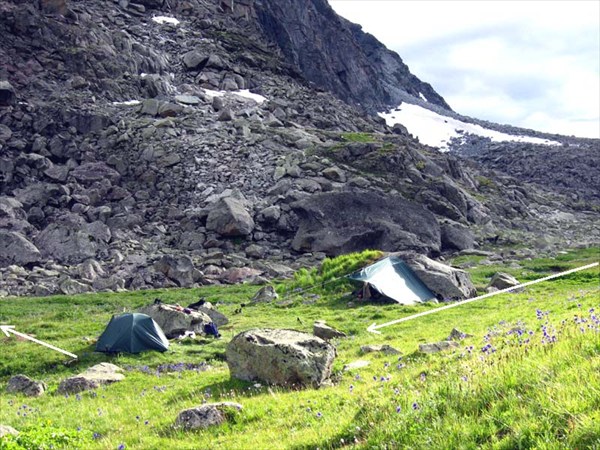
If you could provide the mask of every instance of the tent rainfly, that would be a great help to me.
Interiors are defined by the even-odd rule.
[[[348,276],[352,280],[363,282],[362,297],[364,299],[384,297],[382,298],[405,305],[411,305],[437,299],[435,295],[411,269],[408,265],[399,258],[395,256],[389,256]]]
[[[108,353],[118,352],[137,353],[148,350],[157,350],[163,352],[168,349],[169,343],[162,330],[158,324],[148,315],[139,313],[128,313],[118,316],[113,316],[96,344],[96,351]]]

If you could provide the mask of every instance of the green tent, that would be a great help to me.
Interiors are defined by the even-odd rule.
[[[169,345],[168,341],[159,325],[149,316],[141,313],[127,313],[119,316],[113,316],[96,344],[96,351],[108,353],[116,352],[139,353],[146,350],[151,350],[166,351]]]
[[[435,295],[411,269],[406,263],[396,256],[389,256],[348,276],[352,280],[358,281],[363,283],[362,298],[366,300],[370,298],[381,298],[401,304],[406,305],[410,305],[435,299]]]

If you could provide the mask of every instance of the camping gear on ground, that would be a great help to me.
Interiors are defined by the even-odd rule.
[[[389,256],[348,276],[349,279],[356,281],[363,282],[361,294],[363,300],[375,300],[396,302],[405,305],[410,305],[418,303],[422,303],[436,298],[435,294],[430,290],[410,268],[410,267],[399,258],[395,256]]]
[[[203,329],[205,334],[209,335],[213,335],[216,339],[217,338],[221,336],[218,331],[216,324],[214,322],[210,322],[210,323],[204,325]]]
[[[168,349],[169,343],[162,330],[158,324],[148,315],[139,313],[128,313],[118,316],[113,316],[96,344],[96,351],[109,353],[116,352],[138,353],[147,350],[156,350],[164,352]]]

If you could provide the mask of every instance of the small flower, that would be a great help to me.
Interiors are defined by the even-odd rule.
[[[144,423],[144,425],[149,425],[149,421],[147,420],[145,420]]]
[[[402,407],[398,406],[396,408],[396,413],[400,413],[401,412],[401,408]]]
[[[100,433],[96,432],[94,432],[93,435],[93,439],[96,440],[100,439],[101,437]]]
[[[117,448],[117,450],[125,450],[126,446],[125,444],[121,443]]]
[[[317,418],[321,418],[322,417],[322,413],[321,412],[317,412],[316,415]]]
[[[419,408],[419,406],[417,402],[413,402],[412,407],[413,410],[418,410]]]

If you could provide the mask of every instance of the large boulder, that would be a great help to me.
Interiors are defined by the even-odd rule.
[[[269,329],[251,329],[235,336],[229,344],[226,352],[227,362],[232,377],[249,381],[260,381],[272,384],[288,386],[321,386],[330,378],[333,361],[336,355],[335,347],[318,337],[305,333],[293,330]]]
[[[206,225],[207,230],[216,232],[223,236],[231,237],[240,236],[247,236],[253,231],[255,224],[251,216],[240,201],[231,197],[221,199],[213,206],[208,215]]]
[[[32,263],[36,263],[42,260],[41,255],[37,247],[28,240],[22,234],[15,232],[0,230],[0,267],[5,267],[9,265],[16,264],[21,266]]]
[[[0,81],[0,106],[9,106],[15,103],[16,99],[15,90],[13,86],[7,81]]]
[[[423,255],[412,253],[401,253],[397,255],[404,260],[408,265],[425,284],[436,296],[440,301],[457,300],[474,297],[476,294],[476,290],[467,272],[452,267],[433,260]]]
[[[97,240],[85,227],[82,228],[74,223],[52,223],[45,228],[35,239],[35,243],[43,256],[55,259],[61,263],[72,264],[78,264],[90,258],[95,258],[98,250],[103,247],[102,242]]]
[[[242,410],[242,405],[232,402],[222,402],[218,403],[211,403],[188,409],[181,411],[176,419],[175,426],[187,430],[202,429],[221,424],[227,421],[229,415]]]
[[[430,251],[440,251],[440,228],[433,214],[418,205],[400,197],[385,197],[377,193],[355,191],[357,192],[329,192],[314,195],[296,202],[291,205],[298,218],[299,226],[292,244],[295,250],[306,252],[323,252],[330,256],[336,256],[341,254],[375,248],[387,251],[409,250]]]
[[[442,248],[445,250],[460,250],[458,251],[474,248],[475,242],[473,233],[467,228],[461,225],[445,224],[441,228],[441,238]]]
[[[150,316],[161,328],[168,339],[172,339],[183,335],[188,331],[200,334],[204,332],[204,325],[208,324],[212,322],[211,318],[206,314],[186,308],[175,305],[170,305],[169,304],[155,304],[140,308],[137,312]]]
[[[202,273],[194,267],[192,260],[189,257],[181,255],[177,256],[165,255],[160,258],[154,265],[154,269],[177,283],[181,287],[189,287],[202,279]]]
[[[35,396],[33,397],[41,396],[45,391],[46,387],[44,383],[36,381],[24,375],[15,375],[8,380],[6,391],[9,393],[20,393],[27,396]]]

